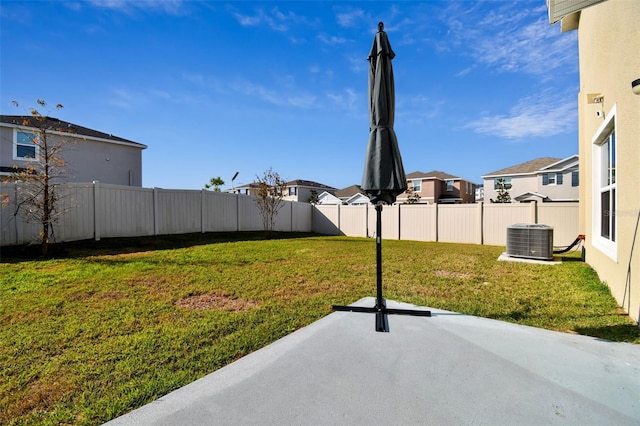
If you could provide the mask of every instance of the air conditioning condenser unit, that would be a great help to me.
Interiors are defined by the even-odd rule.
[[[543,260],[553,260],[553,227],[541,224],[514,224],[507,227],[507,256]]]

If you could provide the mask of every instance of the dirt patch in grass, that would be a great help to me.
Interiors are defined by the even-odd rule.
[[[236,299],[224,296],[213,294],[201,294],[186,297],[177,301],[175,305],[181,308],[193,310],[222,310],[230,312],[241,312],[254,307],[259,306],[257,302],[238,298]]]
[[[472,276],[472,274],[466,273],[461,273],[452,271],[440,270],[436,270],[435,272],[434,270],[434,275],[441,277],[453,278],[462,279],[470,279]]]

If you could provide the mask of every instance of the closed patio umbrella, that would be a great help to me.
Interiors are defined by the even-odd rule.
[[[382,22],[380,21],[369,56],[369,111],[370,131],[361,186],[375,206],[377,219],[376,228],[376,241],[377,287],[376,306],[372,308],[345,306],[333,306],[333,310],[376,313],[376,331],[389,332],[386,314],[397,314],[431,316],[430,311],[395,309],[388,309],[382,294],[382,275],[381,220],[383,204],[394,204],[396,197],[407,189],[406,178],[395,132],[393,128],[395,111],[395,91],[392,65],[391,61],[395,56],[390,44]]]
[[[406,178],[395,132],[393,128],[395,112],[395,93],[392,60],[395,56],[390,44],[382,22],[378,26],[379,30],[375,37],[368,59],[370,64],[369,69],[369,109],[370,131],[361,188],[369,195],[372,203],[376,205],[382,203],[393,204],[397,196],[407,190]]]

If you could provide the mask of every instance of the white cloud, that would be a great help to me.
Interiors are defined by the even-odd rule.
[[[522,99],[508,113],[484,117],[470,123],[466,127],[478,133],[512,139],[520,139],[532,137],[546,137],[570,132],[576,124],[577,114],[575,101],[557,102],[560,97],[554,96],[549,92]]]
[[[356,91],[350,88],[346,88],[342,93],[328,93],[327,96],[329,99],[337,108],[349,111],[354,111],[358,108],[356,107],[361,104],[360,99]]]
[[[319,34],[316,38],[322,42],[328,45],[333,45],[342,44],[348,41],[346,39],[342,37],[332,36],[327,36],[324,34]]]
[[[314,107],[316,102],[316,96],[295,90],[290,91],[270,89],[260,84],[256,84],[246,80],[238,79],[231,83],[231,88],[235,91],[251,97],[255,97],[265,102],[278,106],[302,108],[306,109]]]
[[[111,98],[108,101],[108,103],[118,108],[124,109],[128,110],[134,108],[136,102],[137,96],[125,89],[120,88],[118,89],[113,89]]]
[[[523,72],[535,75],[548,75],[555,70],[575,71],[577,67],[577,47],[575,34],[561,34],[557,27],[553,27],[548,24],[545,7],[525,7],[526,3],[507,3],[488,2],[476,3],[469,9],[462,9],[460,5],[453,5],[444,12],[444,19],[447,23],[449,36],[439,48],[461,53],[470,56],[478,63],[500,72]]]
[[[346,12],[338,13],[336,16],[337,23],[343,27],[353,27],[358,23],[362,21],[367,20],[367,17],[362,9],[356,9]]]
[[[289,31],[292,26],[297,25],[303,25],[308,26],[314,24],[303,16],[295,14],[294,12],[283,12],[277,7],[275,7],[270,10],[258,9],[252,14],[245,14],[237,12],[233,12],[233,15],[240,25],[247,27],[254,27],[265,26],[277,32],[284,32]],[[294,40],[299,41],[299,39],[295,39]]]
[[[114,10],[130,14],[138,10],[149,10],[162,12],[174,15],[180,14],[184,12],[184,0],[90,0],[87,2],[95,7]]]

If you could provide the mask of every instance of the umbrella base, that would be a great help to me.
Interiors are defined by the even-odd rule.
[[[431,311],[425,310],[395,309],[391,308],[387,308],[383,298],[382,303],[378,303],[373,307],[346,306],[338,305],[333,305],[332,308],[335,311],[353,312],[362,313],[376,313],[376,332],[389,332],[389,328],[387,315],[391,314],[416,316],[431,317]]]

